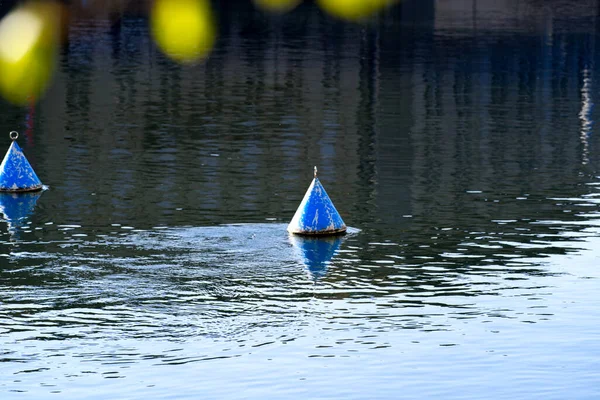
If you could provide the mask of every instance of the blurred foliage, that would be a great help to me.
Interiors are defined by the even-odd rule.
[[[56,67],[61,40],[67,31],[68,20],[76,16],[107,18],[122,13],[133,0],[89,0],[85,2],[72,2],[68,7],[62,2],[51,0],[32,0],[16,5],[0,22],[0,94],[11,103],[21,105],[36,101],[41,97],[49,84]],[[188,64],[202,61],[210,54],[217,40],[217,21],[209,0],[149,0],[149,21],[151,35],[158,48],[175,63]],[[366,21],[380,11],[398,0],[315,0],[319,7],[331,17],[355,23]],[[293,11],[304,0],[251,0],[257,8],[267,13],[280,14]]]
[[[317,2],[322,9],[331,15],[335,17],[350,21],[360,21],[371,16],[380,11],[394,2],[391,0],[317,0]]]
[[[60,34],[60,26],[63,15],[63,6],[59,3],[51,1],[44,2],[31,2],[16,8],[0,21],[0,91],[5,99],[15,104],[22,105],[39,98],[45,90],[56,67]]]
[[[209,2],[205,0],[155,0],[151,12],[150,18],[152,35],[159,48],[169,57],[175,61],[183,63],[195,62],[209,54],[213,47],[216,39],[216,31],[214,19]]]

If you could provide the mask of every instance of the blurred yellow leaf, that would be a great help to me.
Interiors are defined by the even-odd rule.
[[[16,8],[4,17],[0,22],[0,92],[5,99],[15,104],[21,105],[39,98],[47,88],[56,66],[60,33],[61,11],[61,5],[55,2],[32,2]]]
[[[208,55],[212,49],[216,40],[216,30],[209,2],[205,0],[155,0],[151,14],[151,28],[154,39],[159,48],[170,58],[181,63],[191,63]]]
[[[327,13],[335,17],[351,21],[357,21],[369,17],[395,1],[396,0],[317,0],[318,5]]]

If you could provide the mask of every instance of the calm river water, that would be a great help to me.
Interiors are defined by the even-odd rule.
[[[45,97],[33,107],[0,106],[1,147],[9,148],[9,130],[21,131],[19,143],[48,190],[36,196],[0,196],[4,217],[0,223],[0,398],[5,399],[424,399],[600,399],[600,144],[595,103],[600,93],[600,22],[594,1],[416,2],[408,0],[367,26],[336,22],[308,2],[284,17],[268,17],[242,1],[235,7],[220,6],[220,38],[208,61],[192,67],[178,66],[161,55],[149,37],[145,12],[130,10],[120,19],[78,17],[72,20],[53,84]],[[316,242],[288,236],[286,227],[312,178],[313,165],[319,166],[319,177],[351,231],[342,237]]]

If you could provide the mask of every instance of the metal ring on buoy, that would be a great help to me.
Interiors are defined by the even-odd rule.
[[[12,140],[16,140],[17,139],[19,134],[15,131],[11,131],[9,135]]]

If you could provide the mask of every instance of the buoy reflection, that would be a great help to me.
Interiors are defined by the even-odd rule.
[[[316,280],[321,278],[326,275],[329,263],[340,246],[344,236],[342,235],[321,237],[301,236],[290,234],[289,239],[296,250],[302,262],[307,269],[311,277]]]
[[[24,227],[28,225],[28,218],[33,212],[37,202],[43,192],[42,190],[37,192],[15,193],[0,193],[0,212],[4,221],[7,223],[9,233],[14,236],[19,234]]]

